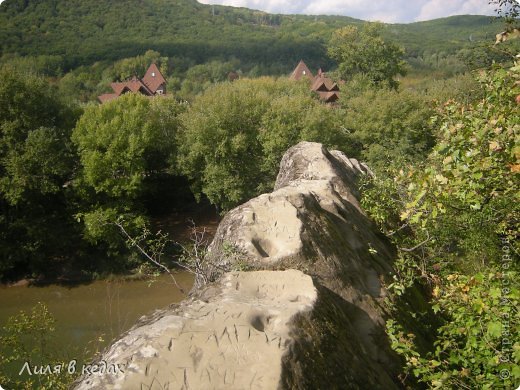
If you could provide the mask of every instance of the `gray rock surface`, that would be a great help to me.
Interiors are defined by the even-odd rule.
[[[220,223],[214,240],[210,246],[211,263],[219,266],[207,268],[210,279],[217,279],[223,269],[233,269],[237,258],[242,262],[247,258],[247,264],[255,269],[298,269],[312,276],[324,302],[332,301],[341,308],[327,319],[348,331],[350,336],[341,344],[334,346],[344,351],[336,357],[344,360],[348,351],[356,351],[354,360],[346,365],[341,361],[331,362],[341,368],[335,375],[349,372],[352,388],[356,388],[351,376],[357,376],[361,387],[368,382],[364,379],[367,366],[375,375],[374,388],[391,388],[399,372],[399,360],[390,348],[384,329],[385,315],[383,301],[387,294],[382,282],[391,273],[394,250],[362,210],[359,204],[358,180],[364,175],[372,175],[368,167],[354,159],[347,158],[342,152],[326,150],[320,143],[301,142],[288,150],[282,158],[274,192],[257,197],[230,211]],[[224,247],[234,246],[241,256],[226,256]],[[299,327],[304,339],[310,335],[314,337],[327,337],[331,334],[318,335],[304,331]],[[313,363],[326,365],[327,355],[322,361]],[[298,377],[295,383],[305,382],[303,377]],[[339,312],[346,317],[339,321]],[[309,371],[304,371],[302,375],[311,375]]]
[[[177,306],[157,314],[141,325],[135,327],[110,347],[103,357],[106,362],[124,363],[127,369],[124,375],[92,375],[83,377],[77,388],[218,389],[273,388],[324,389],[398,389],[399,360],[390,348],[384,329],[385,312],[383,302],[387,294],[383,282],[392,270],[393,249],[362,211],[359,203],[358,178],[371,173],[365,165],[337,151],[328,152],[321,144],[303,142],[288,150],[282,160],[274,191],[251,200],[227,213],[220,224],[208,255],[207,278],[215,282],[197,288],[190,299]]]
[[[227,273],[219,282],[202,290],[198,296],[191,299],[172,310],[163,312],[147,325],[134,328],[112,345],[102,358],[109,364],[121,364],[124,368],[124,374],[91,375],[83,379],[77,389],[276,389],[282,373],[282,359],[294,341],[291,320],[295,315],[310,310],[317,298],[317,292],[310,277],[297,270],[275,271],[264,271]]]

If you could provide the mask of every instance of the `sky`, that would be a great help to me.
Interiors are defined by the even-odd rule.
[[[434,19],[448,16],[469,14],[474,15],[494,15],[494,6],[488,4],[488,0],[197,0],[205,4],[216,4],[250,8],[265,11],[271,13],[320,15],[344,15],[364,20],[379,21],[390,23],[404,23]]]

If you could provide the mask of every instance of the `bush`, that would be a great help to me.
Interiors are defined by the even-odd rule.
[[[58,390],[67,389],[74,378],[67,374],[67,366],[64,362],[64,356],[58,356],[52,345],[55,329],[55,321],[45,304],[39,302],[27,313],[22,311],[16,316],[10,317],[4,327],[0,341],[0,383],[8,388],[25,389]],[[10,375],[9,371],[15,370],[27,374],[33,370],[35,366],[45,369],[48,365],[52,368],[63,365],[59,373],[53,372],[43,375],[18,376],[18,379],[13,379],[16,375]]]
[[[401,250],[395,282],[390,287],[399,294],[414,283],[420,282],[430,287],[433,308],[444,322],[437,330],[433,351],[419,353],[415,347],[413,332],[393,320],[386,324],[395,350],[405,358],[407,370],[431,388],[512,388],[519,381],[520,343],[513,337],[520,332],[517,313],[518,289],[510,283],[518,276],[517,262],[513,259],[518,252],[518,238],[520,214],[518,182],[519,165],[518,134],[520,127],[516,98],[520,93],[518,66],[510,70],[500,69],[479,73],[478,77],[482,87],[483,99],[469,105],[449,101],[434,119],[438,131],[438,142],[424,164],[419,164],[407,172],[403,169],[392,179],[377,179],[372,188],[366,191],[363,201],[367,211],[375,216]]]

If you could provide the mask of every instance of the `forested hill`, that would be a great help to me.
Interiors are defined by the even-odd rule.
[[[275,64],[290,66],[303,57],[313,66],[327,66],[323,42],[329,38],[332,31],[347,24],[358,24],[362,21],[347,17],[330,16],[277,15],[241,8],[205,5],[193,0],[5,0],[0,6],[0,51],[2,55],[16,53],[20,55],[57,55],[63,58],[65,70],[103,60],[111,61],[140,54],[149,49],[153,49],[166,56],[181,56],[198,63],[214,58],[236,57],[244,63]],[[491,40],[500,29],[499,24],[489,17],[477,16],[458,16],[426,22],[390,25],[389,35],[406,47],[409,56],[419,56],[425,50],[452,53],[483,40]]]
[[[321,55],[321,46],[317,37],[291,31],[287,32],[279,28],[285,17],[244,9],[203,5],[191,0],[98,0],[94,1],[74,0],[6,0],[0,7],[0,39],[2,53],[17,52],[22,55],[36,55],[43,54],[66,55],[70,67],[91,63],[98,60],[114,60],[141,54],[148,49],[159,51],[162,55],[187,57],[201,63],[209,58],[235,56],[245,62],[261,62],[286,59],[294,62],[294,58],[314,54],[316,58]],[[344,23],[354,21],[346,18]]]

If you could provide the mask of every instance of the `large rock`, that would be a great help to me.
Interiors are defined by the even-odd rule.
[[[109,365],[115,363],[123,365],[124,374],[90,375],[81,382],[78,389],[218,389],[273,389],[278,387],[282,373],[282,359],[294,342],[294,334],[297,330],[292,320],[298,314],[311,310],[317,298],[317,292],[310,277],[296,270],[273,272],[267,271],[228,273],[215,284],[204,289],[194,297],[175,308],[158,314],[151,323],[131,330],[122,338],[111,346],[103,358]]]
[[[319,302],[334,302],[340,309],[326,319],[335,324],[337,330],[348,331],[348,337],[343,333],[335,335],[346,344],[337,343],[329,352],[338,360],[334,361],[331,355],[325,355],[321,362],[314,361],[314,365],[337,365],[336,377],[346,372],[350,378],[357,375],[359,380],[366,376],[367,366],[375,376],[375,387],[388,388],[390,382],[398,382],[399,360],[389,346],[384,327],[386,313],[383,304],[387,292],[382,283],[391,272],[394,250],[362,210],[359,204],[358,180],[363,176],[372,174],[366,166],[338,151],[329,152],[321,144],[302,142],[287,151],[282,159],[274,191],[251,200],[229,212],[220,223],[214,240],[210,246],[210,258],[207,275],[210,280],[216,280],[223,271],[246,263],[254,269],[298,269],[312,276],[321,292]],[[324,335],[311,331],[321,319],[316,315],[323,307],[311,313],[310,325],[298,327],[303,340],[312,335],[314,344],[306,344],[307,351],[299,351],[308,357],[310,351],[316,352],[315,357],[321,353],[315,348],[330,336],[331,328]],[[359,349],[345,365],[346,351],[354,351],[357,343]],[[229,246],[233,246],[240,256],[229,256]],[[307,370],[301,373],[309,379],[318,375]],[[296,383],[305,382],[303,376],[295,379]],[[343,353],[336,353],[343,348]]]
[[[359,204],[358,179],[371,172],[367,167],[337,151],[328,152],[321,144],[302,142],[287,151],[282,160],[274,191],[251,200],[229,212],[220,224],[206,260],[206,272],[188,301],[158,314],[130,331],[107,351],[102,358],[109,362],[126,364],[125,375],[92,375],[82,378],[79,388],[141,388],[241,389],[245,388],[352,389],[390,389],[399,387],[399,360],[390,348],[384,329],[385,313],[383,302],[387,294],[383,283],[392,270],[394,251],[363,212]]]
[[[360,175],[371,174],[367,167],[337,151],[329,153],[321,144],[302,142],[287,151],[282,160],[274,192],[257,197],[230,211],[221,222],[210,248],[211,265],[206,274],[212,281],[235,260],[243,261],[243,256],[247,257],[249,266],[261,268],[275,268],[293,266],[299,269],[311,267],[316,261],[327,260],[317,272],[321,274],[333,267],[336,274],[339,269],[347,272],[352,283],[358,284],[363,281],[374,291],[379,290],[379,282],[373,280],[374,272],[366,273],[364,268],[362,276],[352,267],[359,263],[366,263],[370,268],[383,273],[389,271],[392,254],[387,244],[361,210],[358,201],[357,179]],[[225,255],[231,245],[239,252],[241,256]],[[375,252],[378,256],[366,256]]]

